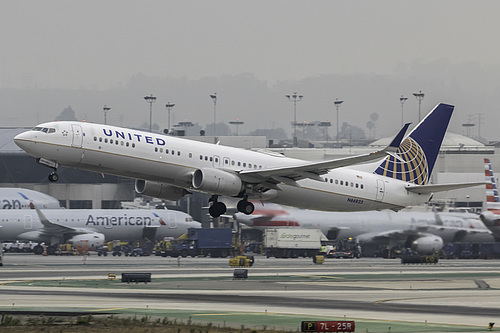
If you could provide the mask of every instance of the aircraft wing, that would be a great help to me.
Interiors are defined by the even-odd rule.
[[[426,185],[408,184],[405,186],[408,191],[420,194],[428,194],[445,191],[457,189],[478,186],[480,185],[483,186],[489,183],[485,181],[478,182],[468,182],[460,183],[438,184],[428,184]]]
[[[360,235],[355,238],[362,242],[366,242],[387,241],[391,239],[404,240],[411,235],[421,235],[424,233],[413,230],[403,229],[394,229],[396,230],[391,230],[379,232],[367,233]]]
[[[54,223],[47,219],[44,215],[39,208],[35,207],[37,213],[43,226],[43,230],[40,231],[44,234],[52,235],[75,234],[85,234],[93,231],[87,229],[83,229],[73,228]]]
[[[308,163],[292,166],[270,168],[264,169],[239,171],[239,174],[242,179],[250,183],[267,183],[271,188],[275,188],[275,185],[282,182],[289,185],[298,186],[296,181],[302,179],[309,178],[314,180],[323,181],[319,176],[327,173],[332,169],[343,167],[375,160],[391,155],[398,158],[395,154],[410,124],[406,123],[388,146],[381,150],[365,154],[326,161]]]

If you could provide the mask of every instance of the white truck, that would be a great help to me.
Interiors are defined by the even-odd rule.
[[[266,229],[263,237],[264,249],[267,257],[283,258],[310,257],[317,255],[321,252],[322,242],[329,241],[319,229],[289,228],[277,228],[275,229]]]

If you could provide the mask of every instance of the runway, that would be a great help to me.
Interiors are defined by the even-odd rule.
[[[104,257],[90,256],[85,260],[81,257],[46,257],[29,254],[6,254],[0,272],[0,311],[41,311],[87,313],[104,313],[164,316],[231,325],[243,325],[261,327],[280,327],[296,330],[302,320],[355,320],[357,331],[386,332],[390,326],[392,332],[432,332],[473,332],[486,329],[489,322],[500,322],[500,285],[499,262],[491,260],[444,260],[435,265],[401,265],[400,260],[375,258],[349,259],[327,259],[324,264],[316,265],[309,259],[274,259],[256,256],[255,266],[248,268],[248,280],[233,280],[234,268],[228,267],[228,259],[214,258],[182,258],[179,262],[176,258],[148,257]],[[119,281],[122,272],[148,272],[152,274],[152,283],[127,284]],[[108,273],[116,274],[117,280],[108,280]]]

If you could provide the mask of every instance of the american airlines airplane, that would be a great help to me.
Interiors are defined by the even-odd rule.
[[[76,246],[86,244],[90,250],[94,250],[106,241],[115,240],[127,241],[147,238],[151,240],[160,240],[166,237],[178,237],[187,232],[188,228],[201,228],[201,223],[194,221],[191,216],[183,212],[171,210],[150,210],[136,209],[132,210],[98,209],[57,209],[41,210],[37,208],[29,210],[18,210],[4,211],[0,216],[0,241],[11,240],[26,240],[53,245],[61,243],[71,243]],[[41,254],[43,250],[40,245],[33,250],[36,254]]]
[[[270,228],[310,228],[319,229],[331,240],[339,240],[349,238],[355,238],[365,246],[372,247],[382,245],[392,248],[396,246],[411,248],[421,254],[431,254],[441,249],[444,243],[456,242],[481,243],[495,241],[491,231],[487,229],[476,214],[469,213],[425,212],[406,211],[394,212],[389,210],[364,212],[327,212],[301,209],[265,203],[255,203],[256,208],[252,216],[239,213],[234,214],[235,220],[256,229],[263,230]]]
[[[60,202],[55,198],[40,192],[35,191],[27,189],[19,188],[0,188],[0,209],[30,209],[31,202],[42,209],[61,209]]]
[[[16,144],[43,164],[54,169],[49,178],[52,182],[58,179],[57,170],[58,164],[75,168],[136,178],[136,192],[163,199],[177,200],[191,191],[197,191],[212,194],[209,212],[214,218],[226,213],[226,205],[218,200],[219,196],[240,198],[237,205],[237,210],[250,215],[255,206],[248,199],[269,201],[304,208],[331,211],[362,211],[380,209],[398,209],[427,202],[434,192],[482,184],[478,183],[432,185],[428,183],[454,107],[446,104],[439,104],[402,140],[409,124],[404,126],[388,147],[372,153],[321,162],[311,162],[285,157],[277,154],[246,150],[113,126],[81,122],[66,121],[43,123],[13,138]],[[379,160],[366,168],[368,172],[353,168],[354,164],[364,163]]]

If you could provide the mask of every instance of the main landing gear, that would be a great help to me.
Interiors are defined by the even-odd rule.
[[[218,195],[213,195],[208,201],[213,203],[209,208],[209,214],[214,218],[218,217],[222,215],[226,212],[227,208],[223,202],[218,202]],[[247,215],[252,214],[255,208],[253,203],[249,202],[246,196],[241,200],[237,204],[237,210]]]

